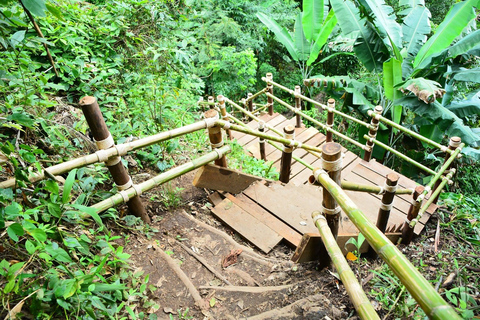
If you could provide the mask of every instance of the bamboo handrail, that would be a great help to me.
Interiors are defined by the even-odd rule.
[[[409,224],[409,228],[414,228],[430,205],[432,204],[445,186],[446,184],[450,182],[456,170],[453,168],[449,170],[451,170],[441,182],[427,201],[422,206],[419,211],[417,215]]]
[[[267,96],[270,97],[282,105],[286,107],[296,114],[300,115],[304,118],[310,121],[319,126],[324,130],[327,132],[330,132],[362,149],[363,150],[367,150],[366,146],[351,138],[335,130],[307,115],[301,111],[294,108],[287,103],[280,99],[269,93],[266,93]]]
[[[373,117],[384,123],[389,125],[394,128],[399,130],[419,140],[437,148],[441,150],[450,154],[454,153],[453,152],[453,151],[442,145],[423,136],[388,119],[381,115],[377,114],[375,114],[373,110],[369,110],[368,115]]]
[[[312,217],[314,221],[315,225],[318,229],[322,240],[329,255],[346,290],[352,301],[357,312],[361,319],[369,320],[372,319],[380,319],[361,286],[352,270],[351,270],[330,229],[324,216],[319,212],[317,211],[312,213]]]
[[[100,152],[103,154],[94,153],[43,169],[51,175],[59,175],[75,168],[83,167],[92,164],[100,162],[101,157],[106,157],[107,159],[114,156],[123,156],[128,152],[154,144],[189,133],[204,129],[214,124],[210,122],[204,120],[195,123],[147,137],[123,144],[120,144]],[[40,172],[31,175],[28,180],[33,183],[45,179],[45,172]],[[0,182],[0,188],[10,188],[15,186],[16,179],[12,178],[5,181]]]
[[[231,151],[231,147],[227,145],[206,154],[198,158],[167,171],[128,189],[120,192],[90,207],[96,209],[98,214],[99,213],[106,210],[116,205],[127,202],[131,198],[137,195],[139,190],[142,193],[147,191],[159,185],[169,181],[181,175],[220,158]],[[89,217],[88,213],[83,213],[83,217]]]
[[[328,175],[324,170],[316,170],[314,173],[315,177],[324,187],[328,189],[346,214],[378,254],[390,267],[424,311],[429,318],[434,319],[461,319],[455,311],[440,295],[412,264],[388,238],[371,222],[367,219],[363,213],[347,195]]]
[[[267,88],[265,88],[261,90],[251,96],[247,98],[241,100],[245,100],[243,101],[239,101],[242,103],[246,103],[256,98],[267,91]]]
[[[438,173],[433,170],[423,165],[407,156],[374,138],[367,135],[363,135],[366,140],[371,142],[379,146],[392,153],[401,158],[409,163],[414,165],[428,173],[432,175],[436,175]]]
[[[320,107],[324,110],[329,110],[328,106],[325,105],[305,96],[301,94],[295,93],[295,91],[281,85],[271,80],[267,82],[275,86],[291,94],[296,97],[298,97],[305,101],[309,102]],[[352,121],[357,123],[368,128],[370,127],[370,124],[361,120],[346,114],[338,110],[334,109],[333,108],[332,112]],[[262,77],[262,80],[266,82],[268,80],[264,77]]]

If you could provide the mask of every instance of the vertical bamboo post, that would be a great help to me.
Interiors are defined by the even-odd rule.
[[[301,87],[299,86],[295,86],[295,107],[297,111],[301,111],[301,98],[298,96],[296,96],[301,94]],[[299,128],[302,126],[302,119],[300,115],[300,114],[297,113],[296,116],[296,127]]]
[[[261,137],[259,139],[259,143],[260,155],[262,160],[267,161],[265,149],[265,139]],[[258,124],[258,129],[260,133],[264,133],[265,129],[265,123],[264,121],[260,121]]]
[[[273,84],[269,81],[273,81],[273,75],[272,73],[268,73],[266,74],[267,86],[267,92],[273,95]],[[268,111],[269,115],[273,115],[273,110],[274,112],[273,105],[273,98],[269,97],[267,97],[267,99]]]
[[[226,109],[225,100],[223,95],[218,95],[217,98],[222,117],[222,119],[228,122],[229,122],[229,118]],[[228,127],[225,131],[229,140],[232,140],[231,130]]]
[[[377,133],[379,124],[379,119],[375,116],[377,115],[381,115],[383,111],[383,107],[381,106],[376,106],[374,110],[374,113],[372,113],[372,118],[370,128],[368,134],[368,136],[372,138],[376,138]],[[368,140],[367,139],[366,146],[369,149],[365,151],[365,152],[363,160],[368,162],[371,160],[374,144],[375,143]]]
[[[331,129],[333,128],[334,120],[334,115],[333,110],[335,107],[335,100],[331,98],[329,98],[327,104],[327,112],[328,110],[327,119],[327,127]],[[333,133],[329,131],[327,131],[326,138],[326,142],[333,142]]]
[[[399,178],[398,174],[392,172],[387,175],[385,184],[383,188],[384,192],[382,198],[381,205],[378,214],[376,225],[381,232],[385,234],[390,214],[394,200],[395,193],[396,191]],[[372,258],[376,258],[377,256],[376,252],[370,246],[369,250],[369,254]]]
[[[216,125],[213,126],[208,128],[208,130],[209,138],[212,149],[217,149],[223,146],[224,144],[221,128],[221,127],[220,127]],[[216,120],[220,119],[219,118],[218,112],[214,109],[209,109],[211,110],[206,111],[204,115],[205,119],[209,119],[211,118]],[[217,166],[227,167],[227,164],[225,155],[222,155],[222,157],[214,161]]]
[[[253,106],[253,99],[250,99],[248,102],[248,109],[251,113],[252,112],[254,111]],[[251,98],[253,95],[252,93],[248,93],[247,95],[247,99]]]
[[[281,160],[281,164],[280,175],[279,180],[284,183],[288,183],[290,178],[291,164],[292,157],[293,147],[288,145],[284,145]],[[295,136],[295,127],[292,125],[288,125],[284,127],[284,136],[286,139],[290,139],[294,140]]]
[[[448,149],[454,151],[460,146],[461,142],[461,138],[455,136],[450,138]],[[433,193],[439,186],[441,182],[441,179],[438,179],[435,184],[433,190],[432,188]],[[446,153],[444,163],[449,159],[450,155],[449,153]],[[440,194],[436,196],[433,202],[433,203],[437,203],[438,199]],[[447,170],[451,169],[454,164],[453,162],[448,166]]]
[[[96,142],[98,149],[107,149],[114,146],[114,141],[107,127],[99,106],[95,97],[87,96],[81,99],[79,104],[82,109],[88,125]],[[105,163],[110,172],[117,187],[121,191],[125,190],[133,186],[131,178],[121,161],[121,157],[117,156],[106,160]],[[142,219],[145,223],[150,223],[150,219],[138,194],[127,202],[128,207],[131,212]]]
[[[214,97],[212,96],[208,96],[208,99],[209,109],[213,109],[214,107]]]
[[[342,162],[341,145],[337,143],[332,142],[326,143],[322,146],[322,168],[328,173],[329,177],[339,185],[341,184],[341,176]],[[322,211],[325,217],[335,239],[337,238],[339,225],[339,221],[341,209],[327,188],[323,187],[323,209]]]
[[[197,106],[200,106],[202,113],[205,112],[204,104],[203,103],[203,99],[204,101],[203,97],[200,97],[197,103]]]
[[[424,192],[425,188],[422,186],[416,186],[413,196],[413,200],[408,212],[406,220],[403,225],[402,232],[402,243],[408,245],[411,241],[413,237],[414,229],[409,225],[412,219],[416,218],[422,203],[422,201],[417,201],[417,198]]]

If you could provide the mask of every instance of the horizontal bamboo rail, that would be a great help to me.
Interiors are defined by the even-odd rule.
[[[409,224],[409,228],[414,228],[430,205],[431,205],[440,194],[445,185],[450,182],[456,170],[453,167],[450,171],[435,190],[428,200],[422,206],[419,211],[417,215]]]
[[[100,162],[103,157],[107,159],[114,156],[123,156],[128,152],[164,141],[203,129],[213,125],[213,122],[204,120],[182,127],[167,131],[151,136],[143,138],[127,143],[117,145],[108,149],[103,150],[75,159],[46,168],[44,171],[48,171],[47,175],[58,175],[73,169],[83,167],[92,164]],[[28,180],[33,183],[45,179],[45,172],[40,172],[31,175]],[[16,178],[12,178],[0,183],[0,188],[10,188],[15,186]]]
[[[301,111],[289,105],[289,104],[269,93],[266,93],[267,97],[270,97],[282,105],[286,107],[296,114],[300,115],[304,118],[319,126],[328,133],[329,132],[330,132],[343,139],[344,140],[349,142],[355,145],[363,150],[367,150],[366,146],[351,138],[335,130],[307,115]]]
[[[433,170],[423,165],[407,156],[374,138],[367,135],[363,135],[366,140],[371,142],[379,146],[392,153],[401,158],[409,163],[414,165],[419,168],[432,175],[436,175],[438,173]]]
[[[324,110],[330,111],[343,117],[359,124],[368,128],[370,128],[370,124],[361,120],[344,113],[338,110],[334,109],[330,110],[331,108],[319,102],[305,96],[301,94],[295,93],[295,91],[281,85],[270,80],[268,82],[275,86],[289,93],[295,97],[298,97],[305,101],[309,102],[320,107]],[[268,81],[265,77],[262,77],[262,80],[266,82]]]
[[[373,110],[369,110],[368,115],[375,118],[384,123],[389,125],[394,128],[399,130],[419,140],[437,148],[444,152],[450,153],[451,155],[453,151],[442,145],[423,136],[388,119],[379,114],[375,114]]]
[[[330,229],[324,216],[320,212],[316,211],[311,214],[315,224],[318,229],[322,240],[342,282],[357,312],[361,319],[369,320],[372,319],[380,319],[361,286],[352,270],[351,270]]]
[[[127,202],[131,198],[155,187],[202,166],[210,162],[220,158],[231,151],[230,146],[223,146],[198,158],[167,171],[128,189],[120,192],[90,207],[96,209],[98,214],[99,213],[106,210],[116,205]],[[88,217],[88,213],[84,213],[84,217]]]
[[[240,103],[246,103],[256,98],[267,91],[267,88],[265,88],[261,90],[249,97],[241,100]]]
[[[341,188],[345,190],[371,193],[381,195],[385,193],[385,189],[379,186],[373,185],[362,184],[349,181],[341,180]],[[414,189],[396,189],[394,193],[400,195],[405,194],[413,194]],[[308,180],[310,184],[317,185],[321,185],[315,178],[312,174]],[[313,170],[313,166],[309,166],[310,169]]]
[[[363,234],[370,245],[387,264],[404,285],[430,319],[461,319],[455,311],[440,295],[412,264],[388,238],[371,222],[367,219],[363,213],[347,195],[328,175],[324,170],[318,169],[314,171],[315,178],[326,188],[327,188],[346,214],[362,234]]]

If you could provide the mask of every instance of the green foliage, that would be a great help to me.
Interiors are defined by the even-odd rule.
[[[237,169],[245,173],[250,174],[269,179],[278,180],[279,174],[271,161],[266,162],[260,159],[255,158],[245,153],[245,149],[235,141],[230,144],[233,151],[229,154],[228,163],[229,167],[233,169]]]

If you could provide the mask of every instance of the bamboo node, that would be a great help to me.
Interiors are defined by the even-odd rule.
[[[431,187],[427,185],[424,190],[424,194],[428,194],[431,190]]]
[[[130,198],[127,191],[125,190],[121,191],[119,193],[122,197],[123,198],[123,202],[126,203],[128,202]]]
[[[443,152],[447,152],[448,148],[447,147],[442,145],[440,148],[441,151]]]
[[[231,127],[231,123],[229,121],[225,121],[225,123],[223,127],[226,131],[227,130]],[[227,118],[225,117],[227,116],[223,117],[223,118]]]
[[[121,157],[117,156],[114,157],[106,161],[105,162],[106,165],[110,167],[115,165],[119,163],[121,161]]]
[[[117,151],[117,155],[119,156],[123,156],[126,155],[128,150],[127,151],[127,146],[124,144],[120,144],[115,146],[114,146]]]
[[[140,196],[143,192],[141,187],[140,186],[140,185],[133,184],[132,187],[135,191],[137,196]]]
[[[323,219],[326,220],[325,216],[324,216],[318,212],[313,212],[315,213],[317,213],[317,216],[316,214],[314,218],[313,216],[313,222],[315,225],[316,223],[319,219]],[[312,217],[313,215],[313,214],[312,212]]]
[[[102,149],[95,152],[95,153],[99,162],[106,162],[108,159],[109,158],[107,153],[105,149]]]
[[[133,184],[131,177],[129,177],[129,181],[126,181],[128,182],[122,185],[117,185],[117,189],[120,191],[126,190],[126,189],[130,188]]]
[[[114,145],[115,144],[112,136],[109,134],[110,135],[106,138],[102,140],[96,141],[95,139],[96,146],[97,144],[98,149],[106,149]]]
[[[324,213],[326,215],[332,215],[337,214],[341,212],[341,207],[337,205],[334,209],[324,207],[322,203],[322,213]]]
[[[220,149],[218,148],[213,150],[217,153],[218,157],[217,159],[218,159],[222,158],[224,154],[223,155],[222,149]]]
[[[383,189],[388,192],[393,193],[395,193],[397,189],[397,185],[390,186],[385,183],[385,184],[382,189]]]
[[[380,208],[385,211],[391,211],[392,207],[393,207],[393,203],[387,204],[381,203]]]
[[[224,141],[223,140],[218,143],[214,143],[216,144],[211,143],[211,147],[217,149],[215,148],[219,148],[223,146],[224,145]]]
[[[456,148],[460,146],[461,144],[461,139],[458,137],[452,137],[449,142],[449,146],[453,148]]]
[[[342,169],[342,163],[343,157],[341,157],[338,159],[333,161],[329,161],[322,158],[322,167],[325,171],[329,172],[332,171],[338,171]]]

